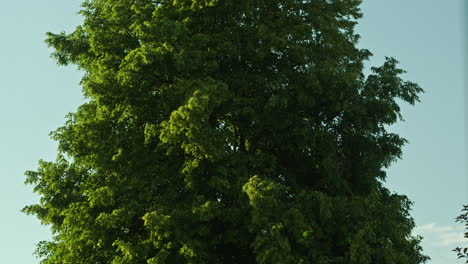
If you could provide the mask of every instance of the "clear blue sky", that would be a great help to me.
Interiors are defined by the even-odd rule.
[[[406,122],[394,126],[389,129],[406,137],[411,143],[404,148],[404,158],[389,169],[387,186],[392,190],[406,195],[415,202],[412,213],[418,226],[414,232],[425,237],[423,244],[425,253],[432,257],[431,264],[461,263],[450,250],[457,245],[467,245],[462,239],[463,226],[454,223],[454,218],[460,213],[461,205],[468,202],[468,193],[465,112],[464,73],[466,69],[464,63],[466,44],[464,37],[463,0],[438,1],[432,0],[365,0],[362,7],[365,15],[357,29],[362,36],[361,46],[369,49],[375,54],[368,66],[379,66],[387,55],[400,59],[401,66],[408,71],[405,78],[419,83],[427,92],[421,97],[422,102],[414,107],[404,106],[403,110]],[[61,0],[35,1],[6,1],[0,10],[0,31],[2,35],[0,49],[3,53],[0,62],[0,200],[1,204],[0,231],[0,262],[18,264],[39,263],[32,255],[36,242],[49,238],[48,228],[42,226],[34,217],[24,215],[18,211],[24,206],[38,200],[29,187],[23,185],[25,170],[36,168],[38,158],[54,159],[56,144],[48,138],[48,133],[64,123],[66,113],[73,111],[82,101],[81,90],[78,84],[81,76],[73,67],[58,67],[49,57],[50,51],[43,42],[45,32],[71,31],[82,19],[76,14],[81,0]]]

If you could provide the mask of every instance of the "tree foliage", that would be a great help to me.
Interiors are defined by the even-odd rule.
[[[52,228],[53,240],[40,242],[36,251],[43,264],[206,263],[256,263],[261,264],[294,263],[368,263],[424,263],[428,257],[421,255],[420,238],[410,235],[415,224],[409,214],[411,202],[404,196],[392,193],[384,187],[385,169],[402,154],[404,139],[385,128],[401,119],[399,102],[415,103],[422,90],[417,84],[403,80],[395,59],[390,58],[366,76],[363,72],[363,64],[371,55],[370,51],[356,47],[359,37],[353,30],[360,16],[359,0],[159,0],[88,0],[83,3],[84,22],[71,33],[48,34],[47,44],[55,49],[53,55],[61,65],[74,64],[85,73],[81,82],[86,100],[51,137],[59,143],[59,155],[55,162],[41,161],[37,170],[27,172],[27,181],[41,197],[40,204],[26,206],[24,211],[37,217]]]
[[[463,223],[464,223],[467,232],[465,232],[464,237],[468,239],[468,205],[464,205],[462,210],[462,214],[456,218],[456,222]],[[468,263],[468,248],[464,248],[458,247],[452,250],[455,252],[456,252],[459,259],[461,258],[466,259],[466,262],[464,263]]]

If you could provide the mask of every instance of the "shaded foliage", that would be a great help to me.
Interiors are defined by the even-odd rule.
[[[467,231],[464,235],[465,238],[468,238],[468,205],[464,205],[462,210],[462,214],[456,218],[456,222],[463,223],[464,223],[465,227]],[[466,259],[466,262],[464,263],[468,263],[468,248],[465,248],[457,247],[452,251],[456,252],[459,259],[461,258]]]

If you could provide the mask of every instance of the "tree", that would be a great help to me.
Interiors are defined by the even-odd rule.
[[[464,235],[465,238],[468,238],[468,205],[464,205],[462,210],[462,214],[456,218],[456,222],[463,223],[464,223],[465,226],[467,230]],[[459,259],[462,258],[466,259],[466,262],[464,263],[468,263],[468,248],[464,248],[458,247],[452,250],[455,252],[456,252]]]
[[[71,33],[49,34],[46,43],[55,49],[54,57],[60,65],[75,64],[83,71],[82,88],[87,99],[51,137],[59,143],[59,155],[55,162],[40,161],[38,170],[27,172],[27,181],[41,197],[40,203],[25,207],[24,212],[35,215],[53,230],[53,240],[39,243],[37,253],[43,264],[76,263],[228,263],[357,263],[424,263],[428,258],[421,254],[420,238],[410,235],[415,223],[410,216],[410,202],[405,196],[392,193],[384,187],[385,168],[400,157],[405,140],[398,135],[386,131],[386,127],[402,119],[398,102],[415,103],[422,89],[415,83],[403,80],[395,59],[389,58],[366,77],[363,73],[363,64],[371,55],[370,51],[356,48],[359,37],[353,29],[361,15],[358,0],[237,0],[87,0],[83,5],[84,23]]]

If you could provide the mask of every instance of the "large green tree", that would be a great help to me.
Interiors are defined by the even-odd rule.
[[[82,88],[87,99],[52,136],[59,144],[59,155],[55,162],[41,161],[38,170],[27,172],[27,181],[41,197],[40,204],[27,206],[23,211],[35,215],[53,230],[53,240],[39,243],[37,253],[45,264],[149,263],[154,264],[202,263],[315,264],[335,263],[376,264],[393,263],[409,264],[424,263],[428,258],[421,254],[420,238],[411,235],[414,224],[409,212],[411,203],[405,196],[392,193],[384,187],[385,168],[400,157],[404,139],[385,128],[401,119],[399,102],[415,103],[422,90],[417,84],[403,80],[396,60],[391,58],[367,75],[363,74],[363,64],[371,55],[370,51],[356,47],[359,36],[354,32],[355,21],[361,17],[358,0],[88,0],[83,3],[84,22],[71,33],[48,34],[47,43],[55,49],[54,56],[61,65],[75,64],[83,71]]]

